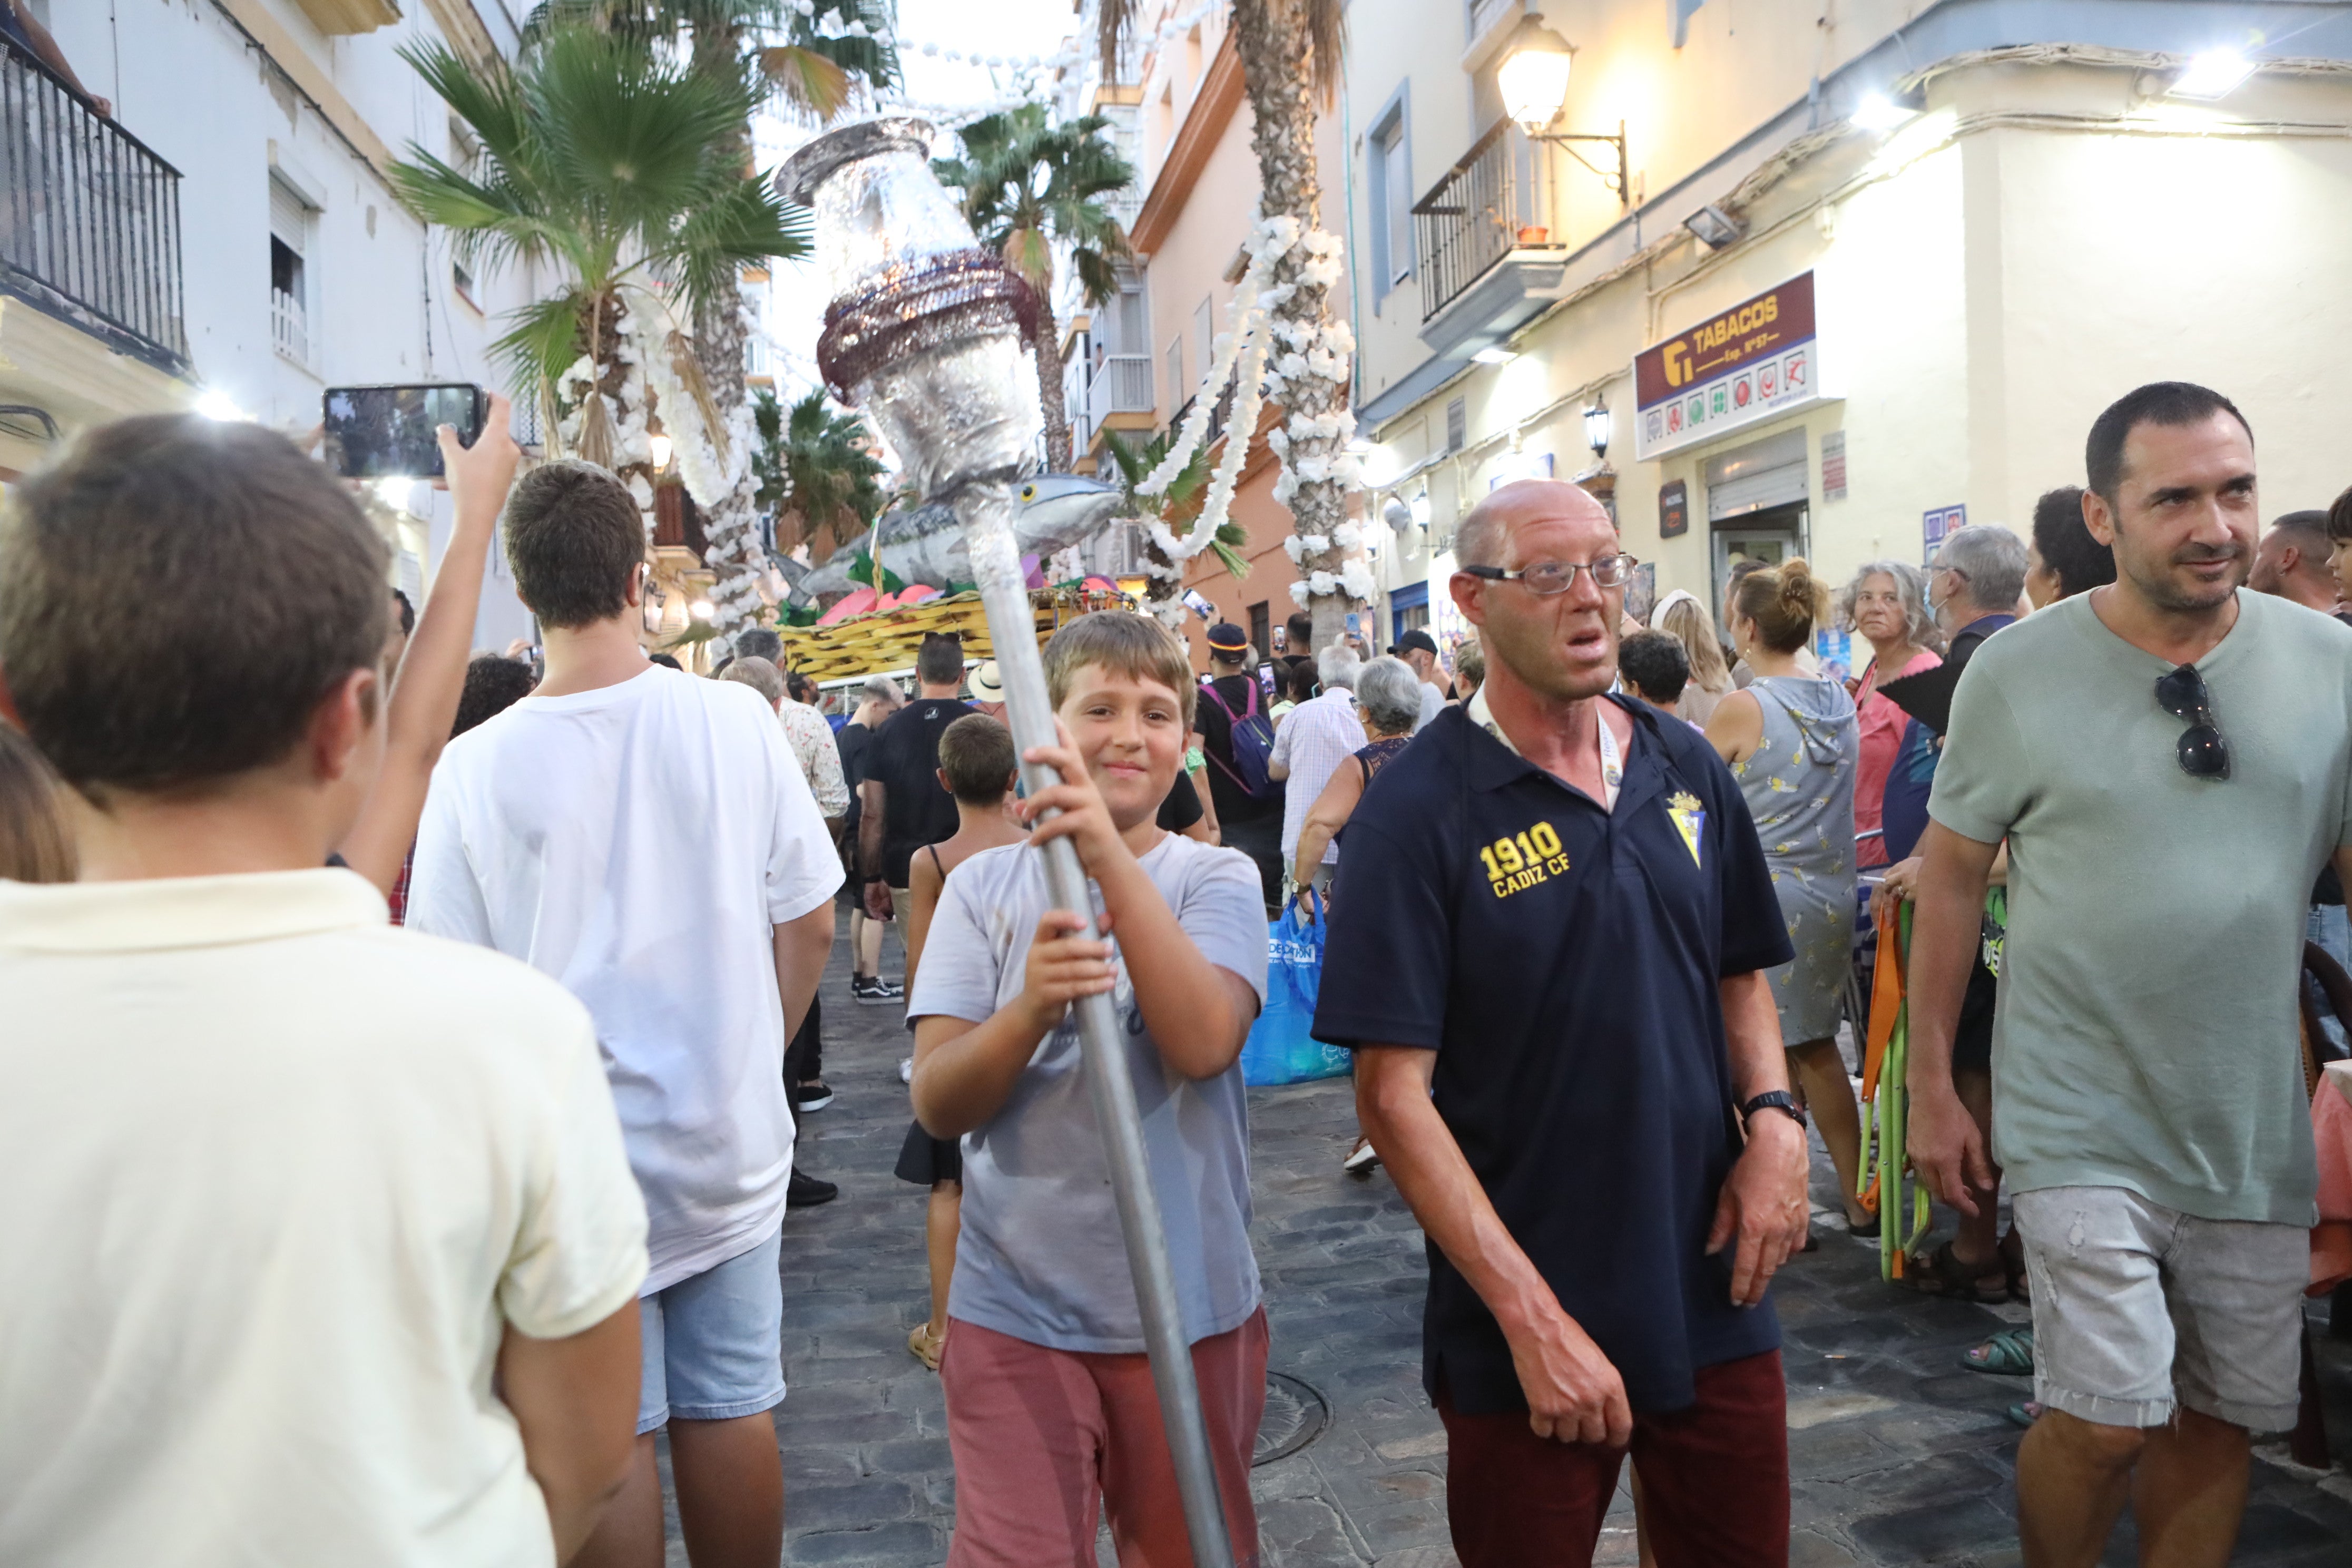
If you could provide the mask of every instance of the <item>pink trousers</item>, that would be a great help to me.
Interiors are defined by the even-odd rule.
[[[1187,1568],[1192,1563],[1176,1480],[1147,1356],[1140,1353],[1077,1353],[1044,1347],[951,1318],[940,1366],[956,1481],[956,1521],[947,1568],[1093,1568],[1100,1510],[1106,1501],[1121,1568]],[[1192,1345],[1192,1357],[1236,1568],[1255,1568],[1259,1561],[1255,1511],[1249,1490],[1250,1461],[1265,1404],[1268,1333],[1262,1309],[1242,1326]]]

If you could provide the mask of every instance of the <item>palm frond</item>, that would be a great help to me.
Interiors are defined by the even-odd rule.
[[[720,298],[746,265],[775,258],[792,258],[808,255],[813,244],[813,218],[805,210],[787,206],[766,176],[738,178],[725,193],[701,205],[680,222],[657,254],[673,267],[688,305],[697,306]]]
[[[552,387],[558,377],[580,357],[584,342],[583,323],[587,303],[582,293],[566,290],[513,310],[503,319],[512,325],[490,347],[495,359],[509,371],[516,386]]]
[[[804,44],[762,47],[758,57],[761,72],[788,109],[816,122],[829,121],[848,108],[854,98],[851,76],[841,64],[818,48]]]

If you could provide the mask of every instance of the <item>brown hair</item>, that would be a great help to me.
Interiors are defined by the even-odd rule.
[[[2326,510],[2325,530],[2330,542],[2352,542],[2352,488],[2348,488],[2338,495]]]
[[[1010,782],[1019,763],[1010,729],[998,720],[984,714],[970,714],[950,723],[941,733],[938,747],[939,766],[957,801],[982,808],[998,805],[1010,791]]]
[[[1083,616],[1063,626],[1046,645],[1043,656],[1050,699],[1057,710],[1066,699],[1076,672],[1087,665],[1100,665],[1122,675],[1169,686],[1178,698],[1181,720],[1188,731],[1193,719],[1196,693],[1189,656],[1176,638],[1152,617],[1110,609]]]
[[[1762,567],[1743,575],[1733,591],[1734,614],[1757,625],[1758,637],[1767,649],[1787,655],[1801,649],[1811,638],[1814,625],[1827,614],[1827,594],[1802,558],[1791,558],[1778,567]]]
[[[236,775],[279,760],[299,741],[320,701],[355,669],[376,669],[390,625],[389,552],[344,486],[283,437],[254,425],[183,415],[136,416],[89,431],[22,486],[0,524],[0,659],[26,731],[64,780],[87,795],[107,789],[157,790]]]
[[[61,780],[26,736],[5,722],[0,722],[0,879],[25,882],[70,882],[78,876],[78,857],[65,816]]]
[[[917,673],[919,681],[926,684],[943,685],[961,682],[963,674],[964,656],[960,634],[927,632],[923,637],[917,655]]]
[[[639,508],[622,481],[608,470],[583,460],[566,459],[541,465],[523,476],[513,487],[504,513],[503,531],[518,596],[544,626],[574,629],[623,614],[635,569],[645,559],[646,542]]]

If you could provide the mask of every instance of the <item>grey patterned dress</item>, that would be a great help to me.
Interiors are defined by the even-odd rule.
[[[1853,800],[1859,743],[1856,710],[1840,682],[1795,677],[1761,677],[1748,688],[1762,712],[1762,740],[1751,756],[1732,765],[1754,818],[1796,956],[1791,963],[1769,971],[1785,1044],[1792,1045],[1835,1036],[1851,958],[1856,886]]]

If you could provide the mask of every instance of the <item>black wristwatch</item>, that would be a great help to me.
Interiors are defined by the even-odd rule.
[[[1759,1110],[1778,1110],[1793,1119],[1801,1130],[1808,1124],[1806,1115],[1789,1091],[1774,1090],[1759,1094],[1739,1106],[1743,1124],[1749,1122]]]

